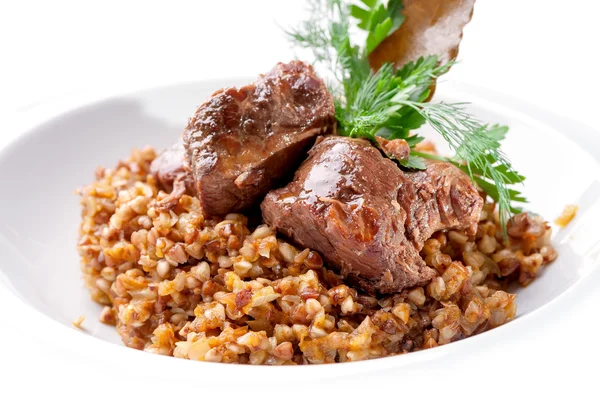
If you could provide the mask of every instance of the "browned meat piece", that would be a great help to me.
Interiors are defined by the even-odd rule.
[[[219,215],[242,210],[256,204],[286,175],[291,175],[314,142],[316,136],[322,133],[335,131],[335,109],[333,100],[324,83],[315,73],[312,67],[299,61],[293,61],[288,64],[278,63],[267,75],[262,75],[253,83],[239,89],[233,88],[216,91],[211,98],[199,107],[183,134],[186,150],[193,170],[198,196],[206,213],[212,215]]]
[[[468,234],[475,234],[477,230],[477,224],[483,204],[483,200],[471,182],[469,177],[452,164],[443,162],[431,162],[424,171],[404,173],[413,184],[407,185],[398,191],[398,202],[406,212],[406,219],[405,224],[407,237],[420,249],[425,241],[434,233],[439,230],[452,229],[466,230]]]
[[[407,161],[410,156],[410,148],[408,143],[404,139],[400,139],[388,140],[382,137],[376,136],[376,140],[380,148],[388,157],[402,161]]]
[[[185,151],[181,139],[167,149],[154,160],[150,167],[150,171],[162,186],[165,191],[170,191],[169,195],[158,203],[159,208],[164,209],[170,209],[177,205],[180,197],[187,192],[193,196],[195,193],[195,186],[193,176],[187,160]]]
[[[426,266],[419,253],[426,239],[439,229],[468,229],[472,231],[476,226],[483,201],[467,176],[454,166],[443,163],[432,163],[425,172],[404,172],[366,141],[335,136],[329,136],[319,140],[309,153],[309,157],[297,171],[293,181],[285,187],[269,193],[261,206],[265,221],[299,244],[318,250],[331,267],[337,268],[342,274],[368,292],[392,293],[405,287],[426,284],[437,272]]]

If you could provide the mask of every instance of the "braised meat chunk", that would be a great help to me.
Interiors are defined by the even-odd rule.
[[[169,192],[168,196],[159,202],[158,206],[164,209],[169,209],[177,205],[179,199],[183,194],[188,193],[191,195],[195,195],[195,185],[193,176],[186,155],[182,140],[180,138],[176,143],[161,153],[150,165],[150,172],[157,180],[161,185],[164,190]]]
[[[406,140],[402,139],[398,139],[388,140],[382,137],[377,136],[376,140],[382,152],[391,159],[395,159],[401,161],[407,161],[410,156],[410,147]]]
[[[431,162],[425,171],[403,173],[412,183],[401,188],[398,192],[398,202],[403,208],[406,213],[405,227],[407,236],[416,246],[420,250],[427,239],[437,231],[449,229],[465,230],[469,234],[475,234],[477,230],[477,224],[483,204],[483,200],[473,185],[469,177],[452,164],[444,162]]]
[[[290,184],[267,195],[261,206],[265,221],[300,245],[318,250],[332,268],[336,268],[346,278],[368,292],[391,293],[406,287],[425,284],[437,273],[426,265],[419,254],[426,239],[439,229],[475,229],[483,201],[467,176],[454,166],[440,163],[432,163],[426,171],[402,172],[393,161],[386,158],[367,141],[336,136],[320,137],[309,153],[309,157],[299,168]]]
[[[252,84],[239,88],[232,88],[216,91],[206,102],[199,106],[183,134],[185,148],[193,172],[198,196],[206,213],[210,215],[221,215],[242,210],[259,203],[267,192],[280,182],[283,176],[292,174],[314,142],[317,135],[335,130],[335,109],[333,100],[324,83],[315,73],[311,66],[299,61],[293,61],[287,64],[279,63],[267,75],[262,75]]]

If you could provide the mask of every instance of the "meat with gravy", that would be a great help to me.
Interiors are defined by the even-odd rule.
[[[200,106],[189,122],[183,134],[184,144],[194,177],[196,192],[207,215],[224,215],[230,212],[238,212],[260,203],[268,191],[279,184],[284,176],[291,176],[314,142],[317,135],[334,132],[336,124],[334,101],[325,84],[315,73],[311,66],[300,61],[293,61],[287,64],[279,63],[268,73],[260,76],[254,83],[242,87],[219,90]]]
[[[308,159],[298,169],[292,182],[268,194],[261,206],[265,221],[296,243],[319,251],[329,266],[338,270],[347,280],[356,282],[366,292],[391,293],[415,285],[423,285],[436,275],[435,270],[427,266],[419,254],[426,239],[440,229],[464,229],[475,232],[483,201],[467,175],[451,164],[433,162],[425,171],[404,172],[392,161],[386,158],[366,140],[334,136],[319,138],[316,145],[310,150]]]

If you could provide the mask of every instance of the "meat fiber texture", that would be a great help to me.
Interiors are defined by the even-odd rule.
[[[290,178],[315,141],[317,135],[335,132],[336,121],[334,101],[325,84],[315,73],[311,66],[300,61],[293,61],[287,64],[279,63],[268,73],[260,76],[254,83],[240,88],[230,88],[217,91],[197,109],[183,133],[184,146],[193,175],[196,191],[205,213],[209,215],[224,215],[230,212],[238,212],[259,204],[270,189],[281,184],[284,177]]]
[[[471,234],[475,232],[483,201],[467,175],[451,164],[443,163],[431,163],[425,171],[404,172],[392,161],[386,158],[366,140],[334,136],[320,138],[309,153],[309,157],[298,169],[291,184],[268,193],[261,206],[265,221],[298,244],[319,251],[330,267],[336,269],[347,279],[357,284],[366,292],[393,293],[407,287],[426,284],[437,272],[426,265],[419,253],[425,241],[436,231],[446,229],[468,230]]]

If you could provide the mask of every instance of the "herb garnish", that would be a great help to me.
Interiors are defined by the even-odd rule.
[[[512,206],[512,202],[527,202],[521,193],[510,186],[524,181],[524,177],[517,173],[501,150],[500,143],[508,131],[507,126],[491,125],[480,121],[468,113],[464,103],[428,103],[433,83],[451,68],[452,61],[439,66],[437,55],[430,55],[409,63],[396,70],[392,64],[384,64],[377,72],[371,69],[367,56],[384,40],[398,29],[404,21],[402,1],[361,0],[362,5],[348,4],[342,0],[310,0],[310,18],[302,23],[299,29],[288,32],[295,45],[312,50],[316,62],[324,64],[334,76],[337,82],[331,87],[336,103],[336,116],[339,122],[339,134],[354,137],[363,137],[374,141],[375,135],[391,139],[404,138],[412,148],[424,139],[410,132],[427,123],[446,140],[456,155],[450,158],[412,151],[409,160],[400,164],[406,169],[422,169],[426,167],[424,158],[439,160],[453,163],[469,174],[473,181],[498,204],[500,222],[505,230],[507,219],[520,210]],[[350,37],[351,17],[357,19],[357,27],[367,32],[366,44],[361,47],[353,45]]]

